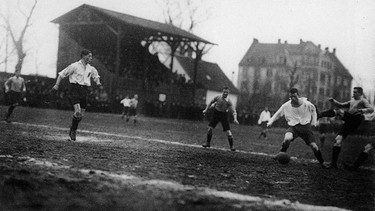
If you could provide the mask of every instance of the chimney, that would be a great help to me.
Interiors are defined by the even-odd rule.
[[[336,48],[333,48],[333,53],[335,56],[336,50]]]
[[[318,44],[318,48],[321,49],[321,44]]]
[[[302,38],[301,40],[300,38],[300,44],[304,43],[303,42]]]
[[[258,44],[259,43],[258,39],[254,38],[253,39],[253,43]]]
[[[328,54],[329,52],[329,48],[327,46],[325,49],[325,53]]]
[[[284,44],[288,44],[287,40],[285,40]]]
[[[281,39],[278,39],[278,44],[282,43],[281,42]]]

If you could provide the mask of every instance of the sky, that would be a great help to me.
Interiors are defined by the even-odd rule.
[[[208,12],[209,16],[193,29],[195,34],[207,40],[217,44],[202,58],[207,61],[217,63],[235,85],[237,80],[238,64],[256,37],[261,43],[277,43],[279,38],[282,42],[286,41],[291,44],[298,44],[300,40],[313,42],[316,46],[320,44],[322,49],[328,47],[331,52],[335,47],[337,57],[354,77],[353,85],[363,86],[367,90],[375,90],[375,1],[370,0],[238,0],[201,0],[202,8]],[[83,4],[87,4],[108,9],[151,20],[162,22],[164,21],[160,4],[153,0],[39,0],[32,22],[32,25],[27,33],[26,44],[28,52],[22,74],[37,74],[55,78],[56,74],[56,67],[58,40],[58,25],[51,23],[52,20]],[[14,26],[22,25],[25,21],[13,12],[16,0],[0,0],[0,12],[11,11]],[[30,7],[31,0],[19,0],[22,8]],[[15,65],[9,64],[6,72],[13,72]],[[1,32],[0,36],[4,37],[5,33]],[[3,63],[0,68],[5,69]],[[4,55],[1,51],[0,55]]]

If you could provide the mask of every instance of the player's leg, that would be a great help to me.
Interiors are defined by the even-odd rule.
[[[74,113],[72,119],[72,123],[70,129],[69,135],[71,139],[71,140],[75,141],[76,139],[76,131],[78,127],[79,122],[81,121],[83,116],[81,107],[79,103],[73,105],[74,109]]]
[[[220,120],[219,116],[217,112],[214,112],[213,116],[210,121],[208,127],[206,140],[206,144],[204,144],[201,146],[206,148],[210,147],[211,140],[213,135],[213,130],[216,126]]]
[[[260,135],[259,133],[258,139],[262,139],[261,138],[264,134],[264,132],[263,121],[260,125],[262,129]]]
[[[267,122],[265,122],[265,128],[263,130],[264,138],[267,139],[267,130],[268,132],[267,125],[266,127]]]
[[[11,123],[10,118],[10,117],[14,110],[17,106],[19,104],[11,104],[8,108],[7,112],[5,116],[5,121],[9,123],[10,121]]]
[[[227,133],[228,140],[229,146],[231,151],[235,151],[235,148],[233,148],[233,135],[231,131],[230,126],[228,115],[228,113],[226,112],[221,112],[220,115],[220,121],[222,125],[223,129],[223,131]]]
[[[327,117],[334,117],[336,114],[337,110],[332,109],[328,109],[330,110],[323,111],[319,113],[318,114],[317,118],[320,119],[318,118]]]
[[[370,143],[366,145],[364,151],[361,152],[355,161],[352,165],[344,163],[345,170],[346,169],[352,171],[356,170],[366,161],[369,156],[370,151],[374,149],[375,149],[375,141],[372,143]]]
[[[332,156],[331,161],[330,168],[338,168],[337,163],[339,155],[341,151],[341,144],[344,138],[342,134],[341,136],[340,134],[336,136],[332,149]]]
[[[213,127],[209,126],[208,127],[208,128],[206,140],[206,144],[203,144],[202,147],[207,148],[211,147],[210,146],[211,141],[213,134]]]
[[[290,145],[290,144],[294,139],[294,137],[293,132],[287,131],[284,136],[283,143],[282,141],[282,146],[280,150],[280,152],[286,152]]]
[[[344,123],[335,139],[332,150],[332,159],[330,167],[333,168],[338,168],[337,163],[339,155],[341,151],[341,144],[342,142],[347,136],[358,128],[362,121],[362,117],[360,116],[355,116],[350,114],[350,113],[340,110],[340,115],[342,115]]]
[[[322,166],[324,168],[328,168],[328,166],[324,165],[324,160],[321,152],[318,146],[315,142],[311,142],[309,145],[311,148],[314,154],[318,161]]]
[[[125,115],[126,109],[126,108],[127,107],[123,106],[121,117],[123,120]]]
[[[137,110],[135,109],[134,108],[132,116],[133,114],[134,117],[133,124],[136,125],[137,121]]]
[[[321,164],[323,168],[327,168],[327,166],[326,165],[322,165],[324,164],[324,160],[320,150],[317,144],[316,143],[315,137],[312,130],[312,127],[309,123],[308,125],[300,126],[298,128],[298,135],[305,141],[306,145],[310,146],[310,147],[312,150],[319,163]]]
[[[233,135],[231,131],[232,130],[228,130],[226,131],[228,138],[228,140],[230,148],[231,151],[235,151],[235,148],[233,146]]]
[[[10,117],[14,110],[19,104],[21,96],[21,94],[13,91],[10,91],[9,94],[10,106],[8,108],[7,112],[5,116],[5,121],[8,123],[12,122],[10,121]]]

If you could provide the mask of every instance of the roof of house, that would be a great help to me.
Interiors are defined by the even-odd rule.
[[[202,60],[198,62],[197,79],[197,83],[201,85],[208,90],[212,90],[221,92],[224,86],[228,86],[231,91],[231,93],[235,94],[239,94],[239,91],[228,78],[222,70],[216,63],[207,62]],[[184,69],[190,78],[194,78],[194,65],[195,61],[193,58],[180,56],[175,56],[175,57]]]
[[[113,11],[97,7],[85,4],[78,7],[63,15],[51,21],[54,23],[61,24],[67,24],[77,22],[77,16],[84,10],[89,10],[104,16],[110,19],[113,23],[113,20],[117,21],[125,25],[129,25],[142,28],[141,32],[153,35],[162,34],[175,36],[180,38],[187,39],[190,41],[197,41],[212,44],[214,44],[200,37],[172,25],[149,20],[133,16],[126,14]]]
[[[328,53],[328,55],[334,62],[336,66],[335,71],[339,72],[339,73],[347,76],[351,78],[352,79],[353,79],[352,75],[349,72],[345,67],[340,61],[337,57],[335,53]]]

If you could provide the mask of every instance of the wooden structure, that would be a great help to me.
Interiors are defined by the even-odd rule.
[[[53,23],[59,24],[59,42],[57,68],[58,72],[74,61],[79,60],[80,51],[84,48],[90,49],[93,53],[93,64],[98,70],[101,76],[102,82],[112,101],[121,97],[127,94],[139,94],[141,102],[143,99],[153,100],[157,99],[160,93],[167,94],[167,101],[185,101],[194,99],[194,91],[190,90],[181,91],[180,89],[171,87],[170,83],[172,75],[171,68],[167,68],[160,63],[157,55],[152,55],[149,50],[150,45],[154,42],[166,42],[170,48],[172,61],[171,67],[173,67],[173,61],[174,55],[178,49],[185,49],[192,52],[195,56],[196,63],[201,59],[201,54],[206,46],[215,44],[174,26],[144,19],[85,4],[53,20]]]

